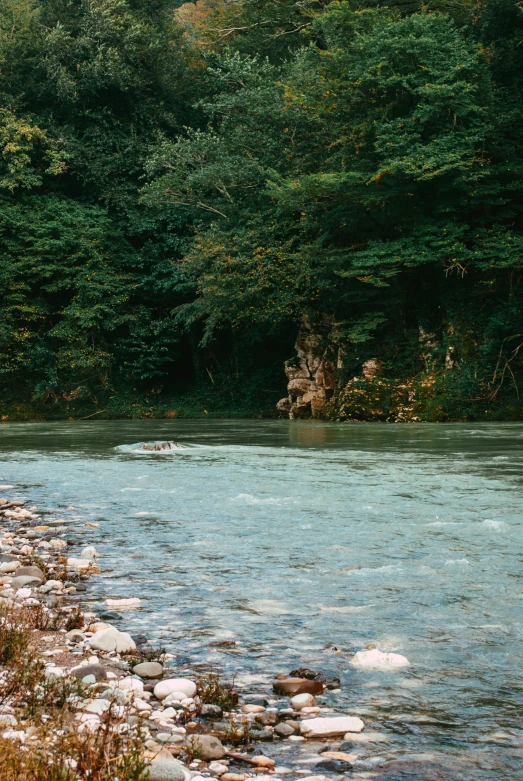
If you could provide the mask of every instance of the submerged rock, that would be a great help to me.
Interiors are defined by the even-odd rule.
[[[184,449],[181,445],[173,441],[164,441],[166,442],[143,443],[141,444],[139,449],[143,451],[150,452],[158,452],[176,450],[180,449]]]

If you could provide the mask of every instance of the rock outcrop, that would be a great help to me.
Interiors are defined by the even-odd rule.
[[[290,419],[301,417],[321,417],[327,402],[332,396],[335,388],[334,365],[328,357],[328,348],[325,343],[325,336],[320,329],[314,329],[307,320],[303,320],[296,342],[296,358],[286,362],[285,371],[288,381],[288,396],[278,402],[277,407],[280,411],[288,414]]]

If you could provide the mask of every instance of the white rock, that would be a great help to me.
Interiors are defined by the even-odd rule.
[[[0,565],[0,572],[7,573],[11,572],[15,572],[19,567],[21,562],[17,561],[13,561],[11,562],[5,562],[1,564]]]
[[[80,556],[85,559],[92,559],[96,558],[98,554],[94,546],[86,546],[81,552]]]
[[[130,677],[119,680],[118,687],[123,690],[128,691],[143,692],[144,688],[143,682],[137,679]],[[106,629],[102,631],[107,631]]]
[[[49,545],[51,548],[58,549],[62,548],[67,546],[67,542],[65,540],[58,538],[54,538],[50,540],[49,541]]]
[[[127,598],[125,599],[106,599],[106,605],[110,607],[132,607],[141,605],[141,600],[138,598]]]
[[[17,724],[17,719],[11,714],[0,714],[0,728],[16,726]]]
[[[196,692],[196,686],[194,682],[188,679],[180,678],[162,680],[154,687],[154,694],[158,700],[163,700],[174,692],[179,693],[183,693],[184,697],[193,697]]]
[[[19,588],[17,591],[16,595],[18,599],[25,599],[30,597],[32,592],[30,588]]]
[[[144,700],[140,698],[136,697],[134,701],[134,707],[138,709],[136,710],[143,711],[148,711],[148,712],[152,711],[152,706]]]
[[[186,696],[183,692],[175,691],[167,696],[164,700],[164,704],[170,705],[176,703],[181,703],[182,700],[186,698]]]
[[[314,696],[310,694],[305,693],[303,694],[299,694],[294,696],[289,700],[289,704],[294,710],[299,711],[303,708],[308,707],[314,707],[316,704]]]
[[[372,669],[376,669],[387,670],[404,667],[409,665],[409,661],[406,657],[399,654],[382,652],[377,649],[358,651],[350,662],[351,666],[364,667]]]
[[[302,736],[309,737],[325,737],[337,735],[342,735],[348,732],[361,732],[364,728],[364,723],[359,717],[344,717],[318,718],[309,719],[301,722],[300,729]]]
[[[222,775],[227,772],[228,772],[229,768],[227,766],[216,761],[212,761],[209,765],[209,770],[211,774],[218,777]]]
[[[82,574],[89,572],[95,572],[99,570],[93,563],[92,559],[83,559],[71,557],[67,559],[67,567],[77,573]]]
[[[118,653],[122,653],[135,650],[136,646],[132,638],[128,633],[122,632],[113,627],[97,631],[88,641],[90,648],[107,652],[114,651]]]
[[[110,702],[105,699],[95,699],[86,705],[83,709],[86,713],[94,714],[99,715],[107,711],[110,707]]]

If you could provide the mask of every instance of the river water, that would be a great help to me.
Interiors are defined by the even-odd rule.
[[[337,713],[361,715],[368,731],[380,733],[383,742],[365,744],[357,777],[388,779],[523,779],[523,538],[522,534],[523,424],[381,425],[270,421],[116,421],[6,424],[0,427],[0,477],[6,494],[28,497],[81,543],[97,546],[103,574],[89,581],[85,604],[101,610],[107,597],[141,597],[143,606],[122,616],[121,629],[144,634],[176,655],[173,664],[178,671],[212,665],[252,692],[268,692],[272,676],[305,665],[342,678],[340,694],[327,693],[323,701]],[[355,651],[372,646],[406,655],[412,666],[395,674],[352,669],[349,662]],[[181,443],[185,449],[163,453],[139,453],[137,443],[168,439]],[[294,743],[299,774],[311,773],[311,759]],[[236,640],[234,647],[211,645],[222,640]],[[99,523],[98,530],[84,527],[85,522]]]

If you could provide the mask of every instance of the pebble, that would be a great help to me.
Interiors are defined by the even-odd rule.
[[[215,776],[219,777],[228,772],[228,766],[224,764],[220,763],[216,761],[212,761],[209,765],[209,771]]]
[[[221,776],[221,781],[245,781],[247,775],[243,774],[233,773],[227,772]]]
[[[313,707],[317,704],[316,703],[314,696],[308,693],[304,693],[293,696],[289,701],[289,704],[294,710],[299,711],[304,708]]]
[[[257,714],[265,712],[265,707],[260,705],[252,704],[244,704],[242,707],[242,712],[248,714]]]

